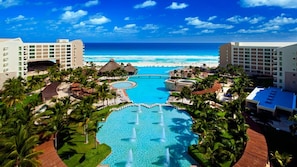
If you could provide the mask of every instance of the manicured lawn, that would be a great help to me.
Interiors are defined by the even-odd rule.
[[[297,144],[297,136],[293,136],[289,133],[288,132],[278,131],[273,128],[267,127],[262,127],[267,143],[269,151],[269,155],[271,151],[272,152],[276,152],[274,151],[277,150],[281,153],[285,152],[291,154],[293,157],[293,159],[289,165],[289,167],[296,167],[297,165],[297,150],[296,152]]]
[[[97,149],[95,143],[95,134],[89,134],[89,143],[85,145],[85,136],[83,133],[83,127],[79,126],[77,122],[77,124],[72,124],[67,128],[69,128],[65,133],[61,133],[59,138],[61,138],[59,142],[61,146],[58,151],[59,156],[60,156],[67,166],[71,167],[75,166],[75,167],[79,166],[83,167],[86,166],[91,167],[95,167],[99,165],[101,161],[103,161],[111,152],[111,148],[107,145],[103,143],[97,145]],[[112,112],[111,108],[116,108],[126,104],[121,104],[113,106],[108,106],[102,109],[92,113],[92,119],[100,120],[105,119]]]
[[[98,144],[96,150],[94,135],[89,135],[89,143],[85,145],[85,135],[83,135],[82,131],[82,127],[78,127],[73,125],[69,128],[75,132],[71,134],[70,140],[67,140],[58,151],[59,156],[60,156],[67,166],[71,167],[74,166],[84,166],[95,167],[111,153],[111,148],[105,144]]]

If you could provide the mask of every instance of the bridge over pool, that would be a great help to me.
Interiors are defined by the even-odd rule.
[[[145,78],[143,79],[150,78],[169,78],[169,75],[155,74],[141,74],[137,75],[133,75],[128,77],[131,78]]]

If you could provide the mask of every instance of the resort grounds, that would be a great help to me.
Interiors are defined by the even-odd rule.
[[[107,145],[96,140],[96,135],[100,129],[96,125],[101,121],[105,121],[113,110],[124,106],[132,102],[125,89],[120,89],[114,90],[110,84],[116,81],[124,81],[128,79],[127,75],[118,73],[116,77],[110,73],[105,73],[106,76],[98,76],[99,66],[86,63],[88,66],[76,71],[75,70],[66,74],[58,76],[59,71],[53,70],[49,70],[42,79],[30,88],[30,94],[39,94],[52,84],[59,81],[59,85],[52,87],[54,92],[52,97],[45,101],[38,101],[36,105],[28,110],[33,112],[29,114],[30,121],[34,119],[32,113],[41,113],[37,120],[32,123],[39,125],[37,132],[33,132],[32,136],[39,135],[39,140],[36,144],[42,145],[47,139],[54,140],[52,145],[67,166],[83,166],[86,164],[93,166],[98,166],[115,148],[111,148]],[[275,165],[279,164],[275,159],[276,149],[282,154],[287,153],[296,157],[295,152],[290,148],[294,148],[296,137],[287,132],[280,131],[278,128],[273,128],[264,120],[257,119],[257,115],[251,115],[252,112],[245,109],[244,104],[245,100],[243,95],[249,94],[245,87],[255,86],[248,80],[240,80],[246,77],[240,69],[233,68],[223,72],[220,69],[212,68],[206,64],[199,64],[199,66],[190,66],[179,68],[175,74],[169,77],[174,79],[185,78],[195,80],[199,83],[196,88],[192,87],[183,89],[178,91],[171,91],[166,103],[171,105],[177,108],[184,109],[191,115],[194,123],[192,129],[202,139],[196,144],[189,147],[190,154],[199,162],[195,165],[202,164],[207,165],[217,165],[222,162],[226,162],[227,166],[235,165],[244,153],[245,143],[243,143],[243,149],[239,148],[231,148],[240,152],[233,160],[232,162],[226,159],[218,159],[214,161],[218,156],[224,155],[221,151],[231,149],[219,144],[220,152],[213,152],[213,157],[208,158],[210,152],[204,152],[202,147],[206,147],[205,142],[212,134],[207,134],[199,127],[205,125],[201,123],[208,119],[207,125],[212,123],[224,127],[225,123],[216,122],[223,116],[225,121],[239,121],[238,124],[246,117],[253,118],[260,130],[257,132],[265,136],[268,148],[266,164],[270,160]],[[216,137],[217,142],[225,143],[233,139],[231,132],[220,131],[222,137]],[[18,107],[11,108],[12,104],[5,107],[6,104],[2,103],[1,107],[5,110],[12,112],[21,112],[28,109],[21,109],[23,104]],[[8,131],[4,131],[3,136],[9,135],[9,130],[17,127],[8,120],[4,123],[9,124]],[[57,132],[53,128],[53,123],[58,120],[64,124],[59,124],[60,128]],[[169,64],[155,65],[146,64],[145,67],[171,67]],[[212,89],[216,80],[218,80],[221,86],[217,89]],[[236,116],[224,118],[224,114],[228,115],[231,110]],[[195,92],[199,95],[199,91],[208,92],[204,95],[194,96]],[[32,124],[26,128],[30,134]],[[296,164],[295,159],[288,166]],[[246,131],[246,127],[242,125],[242,131]],[[45,154],[43,160],[50,159]],[[195,67],[200,71],[194,74]],[[18,114],[16,114],[14,119],[19,119]],[[53,115],[54,113],[59,114],[60,111],[62,115]],[[245,141],[246,134],[242,136]],[[1,140],[7,141],[2,136]],[[43,161],[41,166],[46,166]],[[50,131],[44,131],[44,129],[50,129]],[[272,136],[277,133],[278,137]],[[206,118],[203,112],[207,113]],[[230,76],[225,74],[230,72]],[[28,123],[24,122],[22,124],[26,125]],[[88,98],[93,96],[97,98]],[[56,146],[56,140],[59,141]],[[233,96],[225,96],[231,94]],[[23,96],[20,100],[24,100]],[[210,126],[206,128],[214,128]],[[42,157],[38,160],[42,161]],[[286,140],[289,142],[282,142]]]

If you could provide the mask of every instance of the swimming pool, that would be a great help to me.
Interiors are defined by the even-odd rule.
[[[102,127],[97,134],[97,138],[100,143],[105,143],[112,147],[112,153],[100,164],[107,164],[111,166],[121,167],[128,166],[142,167],[165,166],[171,166],[188,167],[192,164],[198,164],[187,154],[187,149],[189,145],[196,144],[198,139],[197,135],[191,132],[192,119],[186,112],[178,110],[170,106],[164,104],[169,96],[169,92],[165,88],[164,82],[166,78],[131,78],[128,80],[137,83],[136,87],[126,90],[129,97],[134,103],[127,107],[111,113],[105,122],[100,123]],[[152,68],[144,67],[138,69],[139,74],[168,74],[169,70],[175,69],[171,67],[164,67]]]
[[[137,86],[134,88],[126,91],[130,99],[135,103],[144,103],[149,104],[160,103],[164,103],[167,101],[169,94],[168,90],[165,88],[165,84],[164,83],[167,78],[161,77],[160,78],[156,77],[148,78],[150,77],[139,77],[141,78],[134,77],[130,77],[129,80],[130,81],[137,83]],[[169,71],[170,71],[176,68],[173,67],[138,67],[138,74],[141,75],[145,74],[162,75],[166,74],[169,75]]]
[[[192,123],[191,117],[187,113],[168,106],[158,106],[160,105],[150,106],[136,104],[110,114],[106,122],[102,123],[102,127],[97,135],[97,139],[102,143],[108,144],[112,149],[111,155],[100,164],[107,164],[113,167],[122,167],[126,166],[143,167],[177,166],[182,167],[188,167],[192,164],[197,164],[188,154],[187,151],[188,146],[197,142],[197,136],[190,131]]]
[[[129,89],[133,88],[136,84],[135,82],[127,81],[120,81],[116,82],[111,84],[111,85],[113,88],[120,89]]]

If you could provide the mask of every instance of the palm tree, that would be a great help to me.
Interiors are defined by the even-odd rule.
[[[48,109],[43,113],[42,112],[41,117],[45,115],[45,119],[42,121],[43,123],[48,125],[47,127],[54,135],[54,139],[55,143],[54,143],[56,150],[58,147],[58,135],[69,123],[68,116],[67,112],[70,106],[66,103],[68,103],[68,100],[60,101],[56,102],[54,106]]]
[[[71,114],[71,116],[75,121],[80,122],[79,125],[83,126],[83,132],[85,136],[85,142],[86,144],[89,142],[88,139],[88,131],[93,128],[89,128],[89,124],[91,123],[91,116],[94,111],[93,107],[92,107],[94,100],[95,99],[91,96],[86,96],[78,103],[77,104],[75,108]]]
[[[186,86],[184,86],[181,91],[180,96],[181,94],[182,102],[184,98],[186,99],[190,99],[191,95],[191,91],[192,92],[190,88]]]
[[[282,167],[284,167],[288,165],[291,161],[293,157],[292,156],[291,154],[285,153],[285,152],[281,154],[282,153],[277,152],[279,151],[277,150],[273,153],[271,153],[272,159],[276,160],[278,164]]]
[[[1,138],[1,143],[0,141],[1,148],[1,152],[0,157],[6,159],[2,162],[1,166],[14,167],[12,166],[19,167],[26,167],[30,166],[32,167],[36,167],[40,166],[40,162],[37,160],[37,156],[41,154],[43,152],[35,151],[34,148],[38,142],[38,136],[34,135],[33,136],[28,133],[28,129],[24,126],[20,124],[16,130],[17,131],[16,135],[8,139],[5,139]]]
[[[12,107],[13,106],[17,103],[21,102],[25,97],[25,81],[20,77],[16,78],[11,78],[5,81],[3,87],[4,89],[2,93],[2,100],[8,107]]]

